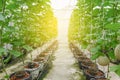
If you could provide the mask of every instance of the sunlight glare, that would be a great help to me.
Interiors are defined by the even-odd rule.
[[[51,0],[51,5],[54,10],[54,13],[57,18],[58,22],[58,40],[63,42],[67,42],[67,37],[69,24],[70,16],[72,12],[72,11],[74,8],[77,1],[78,0]]]
[[[69,5],[75,5],[77,1],[78,0],[51,0],[51,6],[55,9],[61,9]]]

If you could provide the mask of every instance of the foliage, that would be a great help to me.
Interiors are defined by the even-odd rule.
[[[113,71],[120,76],[120,65],[117,65],[110,67],[110,70]]]
[[[3,52],[3,48],[5,49],[5,52],[9,52],[16,57],[19,57],[22,53],[22,49],[26,49],[28,52],[32,50],[34,48],[38,47],[42,45],[53,38],[55,38],[57,35],[57,21],[55,17],[54,16],[52,9],[50,5],[50,1],[48,0],[0,0],[0,46]],[[4,47],[7,44],[13,45],[5,48]],[[8,49],[8,47],[11,47],[11,50]]]
[[[76,41],[81,45],[83,49],[88,49],[89,46],[91,46],[89,51],[92,53],[91,59],[95,60],[96,59],[100,56],[107,56],[111,62],[116,61],[118,61],[117,60],[114,54],[114,50],[116,46],[116,45],[120,43],[119,35],[120,35],[120,1],[118,0],[78,0],[76,7],[73,11],[71,17],[69,27],[69,33],[68,38],[69,36],[69,41]]]

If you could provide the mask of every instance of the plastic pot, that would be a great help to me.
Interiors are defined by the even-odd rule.
[[[89,62],[85,61],[87,62],[82,62],[81,65],[81,69],[85,70],[83,69],[89,69],[94,68],[98,69],[98,68],[97,64],[96,64],[92,62],[91,62],[87,61]]]
[[[89,60],[90,62],[90,59],[85,56],[81,56],[79,57],[78,58],[78,62],[83,62],[81,61]]]
[[[32,80],[32,77],[29,71],[17,71],[19,72],[12,73],[10,76],[10,80]]]
[[[44,55],[43,53],[41,54],[38,56],[37,55],[37,59],[39,59],[43,58],[44,59],[44,63],[46,63],[48,60],[50,56],[50,54],[45,53]]]
[[[82,54],[74,54],[74,57],[77,59],[82,56],[84,55]]]
[[[40,70],[43,68],[46,61],[44,57],[39,57],[33,60],[33,61],[39,64],[40,66]]]
[[[93,63],[91,61],[87,59],[85,61],[84,59],[78,62],[80,69],[84,69],[81,67],[84,66],[80,64],[85,63]]]
[[[46,52],[42,53],[36,57],[40,58],[38,57],[44,57],[45,59],[46,60],[47,60],[50,54],[51,53],[44,53]]]
[[[45,61],[45,57],[38,57],[32,61],[35,61],[33,62],[44,63]]]
[[[39,73],[39,72],[41,68],[40,64],[33,62],[29,62],[25,67],[24,65],[25,70],[30,72],[32,76],[32,79],[36,79],[38,77]]]
[[[104,72],[100,70],[97,70],[97,72],[96,71],[93,71],[91,69],[86,69],[84,70],[84,74],[86,76],[86,80],[98,80],[102,78],[105,78],[105,75]],[[94,72],[92,73],[92,72]],[[91,72],[92,71],[92,72]]]
[[[95,79],[98,80],[109,80],[106,78],[101,78],[99,79]]]
[[[80,64],[85,63],[91,63],[89,62],[93,63],[92,62],[89,58],[85,57],[79,57],[78,62],[80,69],[82,69],[82,65]]]

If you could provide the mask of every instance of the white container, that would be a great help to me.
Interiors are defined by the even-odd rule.
[[[25,68],[25,70],[30,72],[32,76],[32,79],[36,79],[38,77],[41,66],[39,63],[39,67],[35,68]],[[38,64],[37,62],[36,64]],[[35,62],[34,61],[34,63],[35,63]]]

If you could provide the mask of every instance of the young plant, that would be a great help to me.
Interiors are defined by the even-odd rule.
[[[26,50],[28,51],[26,52],[30,52],[31,58],[31,63],[33,61],[32,57],[32,53],[29,51],[32,51],[34,49],[28,45],[24,45],[23,48]]]
[[[3,59],[3,54],[5,53],[5,49],[0,47],[0,61],[2,64],[2,69],[5,74],[5,78],[9,79],[7,78],[9,78],[9,74],[7,73]]]

